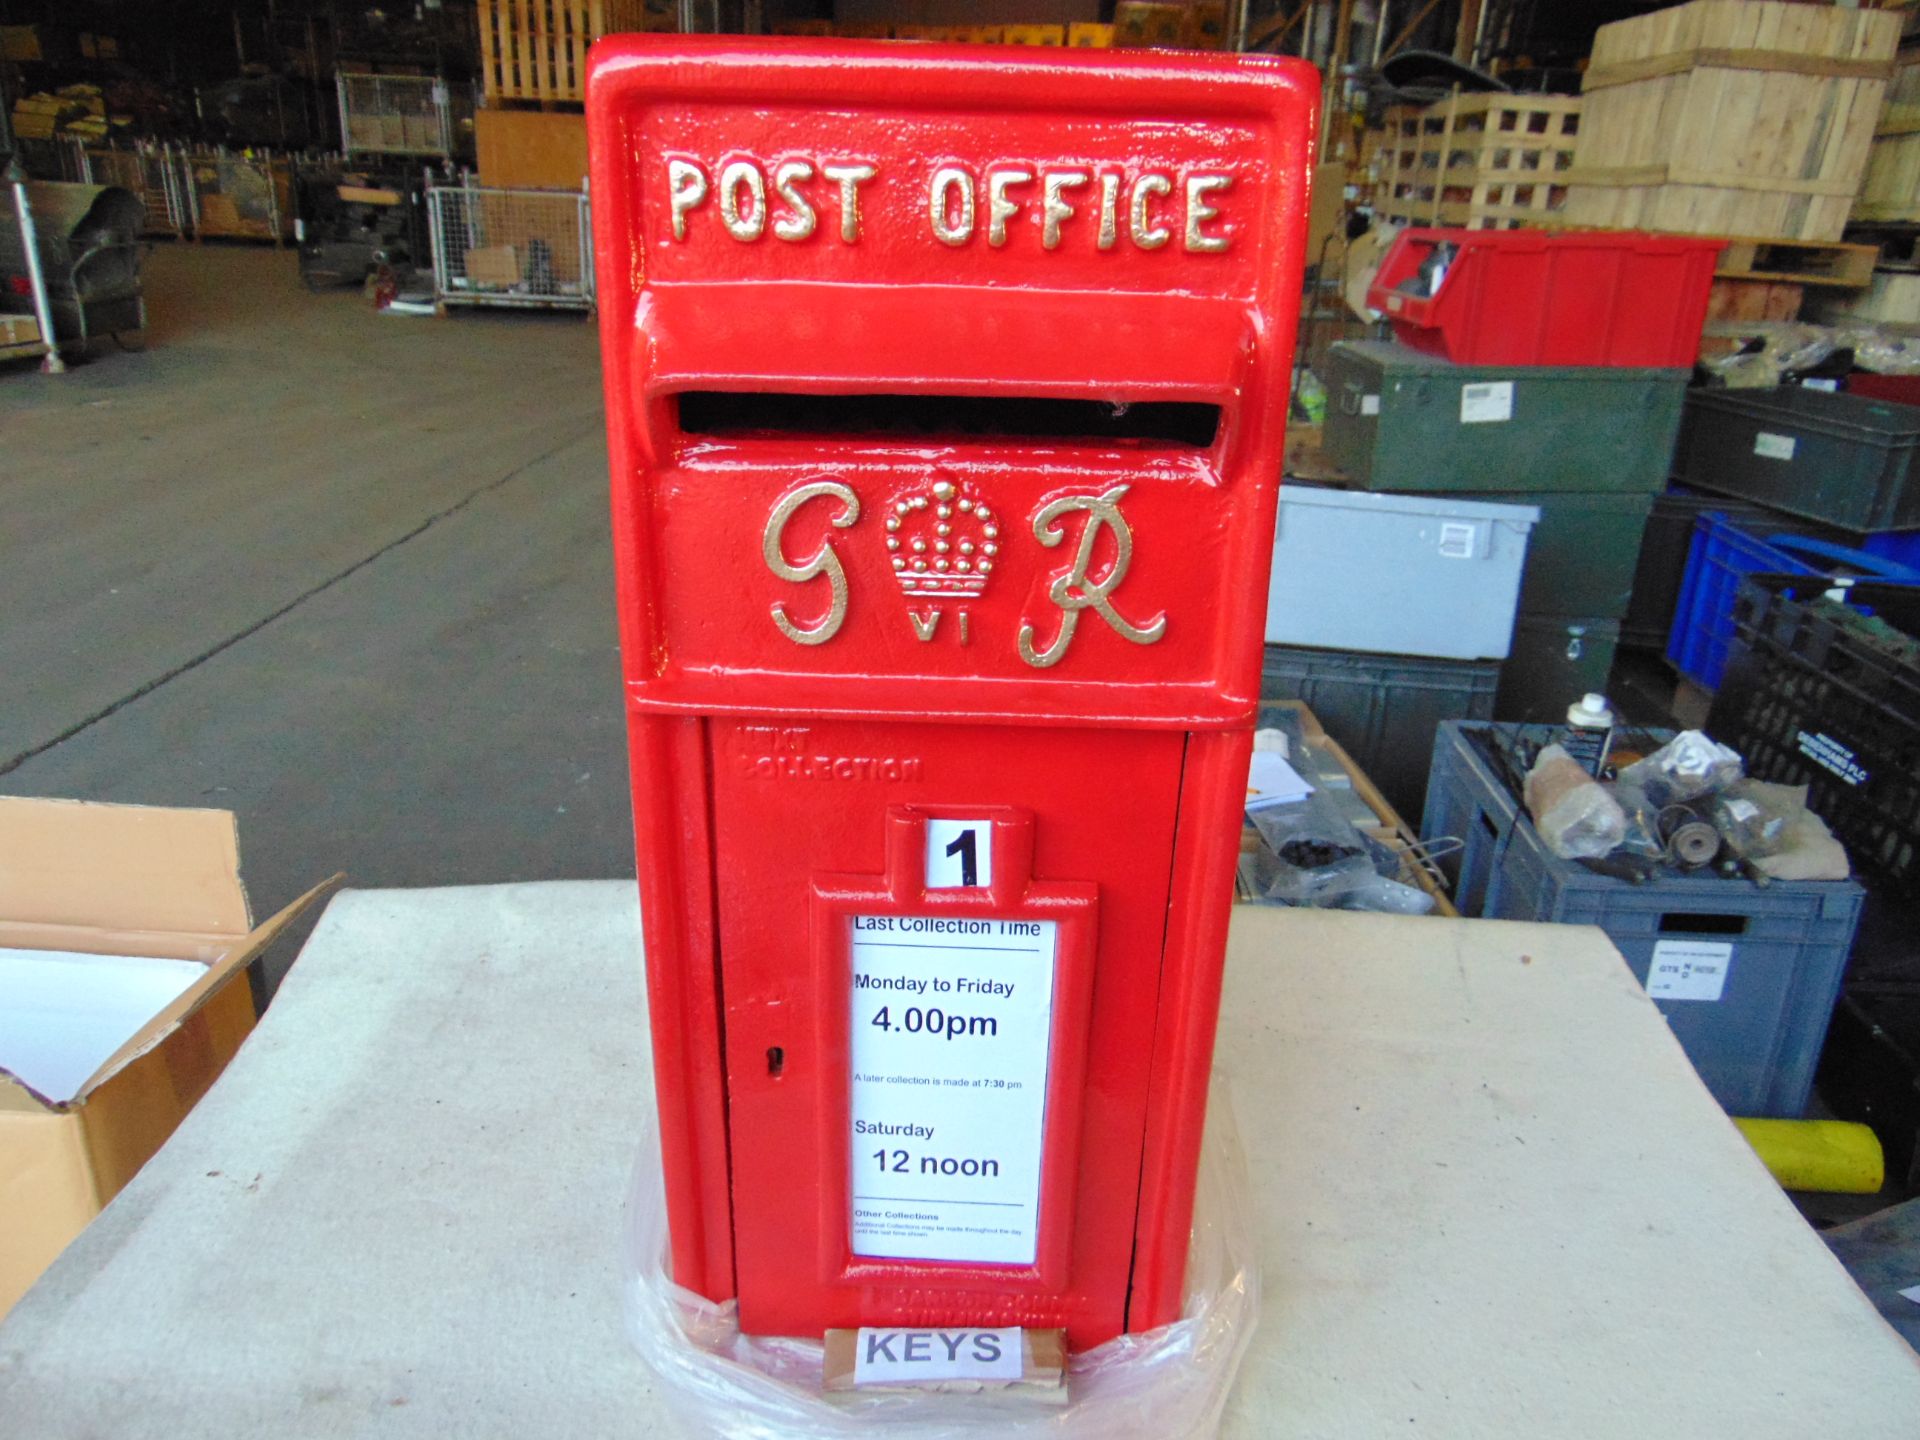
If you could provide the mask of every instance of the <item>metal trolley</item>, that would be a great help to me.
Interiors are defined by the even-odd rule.
[[[450,186],[429,188],[428,199],[436,304],[578,309],[590,311],[595,305],[589,196],[583,192]]]
[[[87,183],[118,186],[139,195],[145,208],[142,234],[185,237],[194,227],[183,153],[168,145],[140,142],[127,149],[116,146],[86,148],[81,154],[84,170],[78,178]]]

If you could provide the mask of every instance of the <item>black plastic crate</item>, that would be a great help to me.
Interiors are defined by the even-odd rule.
[[[1678,602],[1699,515],[1716,511],[1734,522],[1781,530],[1802,529],[1810,532],[1820,528],[1801,521],[1789,521],[1762,506],[1677,487],[1655,497],[1639,552],[1627,614],[1623,617],[1619,644],[1623,648],[1665,650]]]
[[[1734,496],[1857,533],[1920,528],[1920,477],[1913,462],[1920,445],[1920,407],[1790,386],[1769,390],[1690,389],[1675,455],[1674,473],[1689,486]]]
[[[1501,660],[1464,660],[1269,644],[1264,651],[1262,700],[1299,699],[1311,709],[1328,735],[1353,758],[1409,826],[1417,826],[1427,789],[1427,773],[1436,727],[1444,720],[1491,717],[1502,670]]]
[[[1911,637],[1920,637],[1920,586],[1861,582],[1847,588],[1845,607],[1822,599],[1831,581],[1779,575],[1752,575],[1744,580],[1734,606],[1736,641],[1707,723],[1708,733],[1742,753],[1749,774],[1761,779],[1809,786],[1810,804],[1847,847],[1853,864],[1890,898],[1905,906],[1920,906],[1920,642],[1904,654],[1875,642],[1858,623],[1863,611]]]

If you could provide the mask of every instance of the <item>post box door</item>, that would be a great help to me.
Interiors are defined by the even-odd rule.
[[[720,963],[724,998],[738,1291],[743,1325],[756,1332],[801,1333],[866,1322],[1065,1325],[1080,1343],[1112,1335],[1124,1319],[1156,1014],[1185,737],[1182,733],[800,721],[788,725],[727,721],[711,726]]]

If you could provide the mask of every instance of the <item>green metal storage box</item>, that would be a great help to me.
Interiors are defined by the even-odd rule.
[[[1378,490],[1439,492],[1602,491],[1650,495],[1664,488],[1690,371],[1673,369],[1456,365],[1389,342],[1337,342],[1324,362],[1328,406],[1323,445],[1326,456],[1363,487]]]
[[[1512,648],[1503,665],[1494,713],[1497,720],[1536,723],[1565,723],[1567,708],[1589,692],[1605,693],[1619,640],[1620,622],[1615,618],[1522,614],[1517,620]]]
[[[1529,538],[1519,603],[1521,613],[1597,616],[1615,620],[1627,614],[1644,534],[1656,497],[1643,493],[1534,491],[1514,492],[1479,493],[1477,499],[1537,507],[1541,514]]]

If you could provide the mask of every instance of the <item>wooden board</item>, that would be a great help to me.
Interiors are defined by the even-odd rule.
[[[1575,224],[1708,234],[1765,235],[1816,241],[1838,241],[1864,172],[1902,23],[1895,13],[1757,0],[1698,0],[1599,28],[1583,90],[1586,103],[1564,217]]]
[[[575,114],[485,109],[474,112],[477,168],[483,185],[502,188],[551,188],[578,191],[587,175],[587,149],[584,115]]]
[[[1854,289],[1869,284],[1880,252],[1874,245],[1835,243],[1810,243],[1778,238],[1729,236],[1715,271],[1716,276]]]

